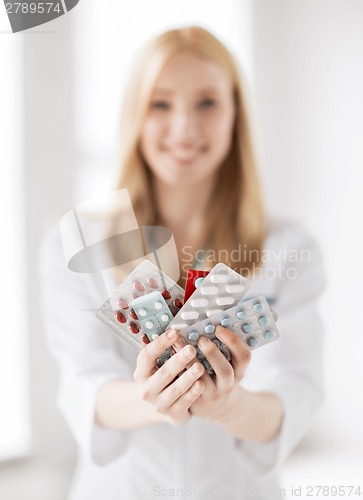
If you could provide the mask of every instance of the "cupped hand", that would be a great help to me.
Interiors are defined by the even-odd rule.
[[[205,419],[217,422],[223,421],[235,404],[237,399],[241,397],[241,393],[239,383],[243,377],[251,358],[251,352],[247,345],[231,330],[218,326],[215,333],[216,337],[229,348],[232,356],[231,362],[229,362],[214,343],[205,336],[201,336],[198,342],[198,346],[214,370],[215,374],[211,376],[206,371],[200,379],[205,383],[205,388],[199,397],[193,403],[189,409],[192,414]],[[184,339],[180,338],[178,345],[182,346]]]
[[[205,382],[201,380],[205,368],[195,359],[196,349],[190,345],[183,346],[182,342],[178,341],[179,332],[175,330],[169,330],[145,346],[137,358],[137,364],[134,374],[134,379],[137,383],[141,398],[153,406],[160,422],[167,422],[175,426],[179,426],[191,419],[190,407],[201,395],[205,387]],[[177,352],[158,369],[155,366],[157,360],[170,346],[174,346]],[[196,361],[192,365],[188,367],[192,361]]]

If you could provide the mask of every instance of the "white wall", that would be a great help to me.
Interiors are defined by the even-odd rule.
[[[360,359],[363,345],[362,327],[359,320],[361,306],[363,273],[359,259],[362,246],[362,225],[360,219],[363,212],[363,150],[362,146],[363,128],[363,3],[358,0],[306,0],[302,1],[280,0],[257,0],[254,4],[254,54],[256,94],[261,130],[260,143],[263,147],[263,175],[268,204],[272,212],[280,216],[297,217],[316,235],[323,249],[328,283],[321,309],[326,330],[325,355],[326,403],[299,456],[304,458],[304,449],[313,448],[309,461],[301,461],[297,454],[294,460],[301,466],[299,475],[288,468],[287,478],[300,479],[315,476],[321,484],[330,479],[340,484],[347,475],[355,476],[357,481],[363,469],[363,448],[361,382],[363,378],[363,365]]]

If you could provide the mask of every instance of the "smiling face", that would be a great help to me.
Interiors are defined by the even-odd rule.
[[[165,65],[156,82],[142,127],[140,141],[141,154],[154,175],[160,182],[171,187],[190,187],[199,185],[213,177],[227,155],[232,141],[235,111],[231,82],[222,67],[210,60],[205,59],[189,51],[185,51],[172,56]]]

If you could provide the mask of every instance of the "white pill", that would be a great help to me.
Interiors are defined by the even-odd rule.
[[[163,308],[163,304],[160,302],[156,302],[155,305],[155,309],[160,310]]]
[[[170,317],[166,314],[164,314],[161,316],[161,320],[164,322],[167,322],[169,318]]]
[[[229,293],[236,293],[243,292],[245,289],[244,285],[240,284],[235,284],[237,285],[229,285],[226,287],[226,291]]]
[[[222,309],[210,309],[212,310],[207,310],[206,313],[207,317],[210,317],[218,313],[222,312]]]
[[[235,298],[226,296],[224,297],[220,297],[216,299],[216,303],[219,305],[228,305],[233,303]]]
[[[182,319],[187,320],[193,320],[198,318],[199,317],[199,313],[196,311],[184,311],[186,312],[182,312],[181,315]]]
[[[158,338],[159,336],[159,335],[155,333],[151,335],[152,339],[154,340]]]
[[[147,310],[145,308],[141,308],[140,310],[139,308],[139,316],[143,317],[147,315]]]
[[[206,307],[208,305],[209,301],[208,299],[193,299],[195,300],[191,300],[191,306],[194,307]]]
[[[218,293],[218,287],[208,286],[203,286],[205,287],[201,287],[201,294],[204,295],[214,295]]]
[[[145,324],[146,328],[150,329],[154,327],[154,323],[151,321],[147,321]]]
[[[189,325],[186,323],[173,323],[172,328],[178,330],[183,330],[183,329],[188,327]]]
[[[218,274],[220,275],[212,275],[211,278],[210,278],[213,283],[223,283],[227,282],[229,278],[228,275],[222,274]]]

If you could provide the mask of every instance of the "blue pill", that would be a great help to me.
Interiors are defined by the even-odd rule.
[[[245,310],[242,309],[236,312],[236,317],[241,320],[245,318],[246,317],[246,313]]]
[[[261,316],[258,320],[258,322],[260,326],[264,326],[268,325],[269,321],[269,319],[265,316]]]
[[[204,328],[204,332],[207,334],[213,334],[215,331],[215,326],[212,324],[211,323],[207,324]]]
[[[250,323],[246,323],[242,325],[242,328],[241,326],[243,332],[247,334],[251,333],[253,330],[253,325]]]
[[[259,342],[257,338],[252,336],[248,338],[247,339],[247,344],[252,348],[257,346]]]
[[[272,330],[267,330],[264,334],[264,338],[269,341],[273,339],[275,336],[275,332]]]
[[[198,288],[204,280],[204,278],[197,278],[194,283],[196,289],[197,288]]]
[[[227,328],[231,326],[232,324],[232,323],[231,319],[227,316],[221,319],[220,323],[222,326]]]
[[[258,302],[253,305],[253,311],[257,313],[261,313],[263,310],[263,306],[261,302]]]
[[[195,330],[193,330],[189,333],[188,338],[189,340],[193,342],[199,341],[198,340],[200,336],[199,333]]]

